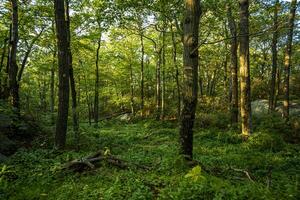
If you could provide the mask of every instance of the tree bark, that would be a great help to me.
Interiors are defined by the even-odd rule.
[[[20,114],[19,93],[19,87],[17,79],[18,68],[16,56],[17,56],[17,49],[19,37],[18,34],[18,1],[16,0],[11,0],[12,12],[12,21],[11,38],[10,45],[11,45],[9,58],[9,70],[8,74],[9,80],[9,86],[10,94],[12,98],[12,106],[14,107],[17,114],[18,115]]]
[[[88,110],[88,116],[89,124],[91,127],[92,115],[92,107],[90,99],[90,94],[89,96],[88,89],[87,80],[85,72],[84,71],[83,76],[84,80],[85,88],[86,102]],[[79,63],[80,61],[80,63],[82,67],[82,62],[80,59]]]
[[[77,99],[76,86],[75,82],[73,66],[72,61],[71,41],[70,21],[69,10],[69,0],[65,0],[66,8],[66,24],[67,30],[68,46],[68,63],[69,69],[70,85],[71,89],[72,105],[72,115],[73,125],[74,139],[74,143],[76,147],[77,150],[79,150],[79,127],[77,105]]]
[[[55,90],[55,67],[56,61],[55,63],[56,53],[56,49],[54,49],[53,55],[53,59],[51,68],[50,83],[50,107],[51,119],[51,123],[53,124],[55,123],[54,114],[55,97],[54,88]]]
[[[50,74],[50,108],[51,118],[51,122],[54,126],[55,122],[54,110],[55,102],[55,71],[56,59],[57,49],[56,44],[54,44],[53,57],[53,59]],[[54,36],[55,34],[55,22],[52,22],[52,29]]]
[[[96,68],[95,73],[96,77],[95,84],[95,89],[94,106],[94,116],[95,128],[98,128],[99,114],[99,55],[101,44],[102,33],[100,33],[100,36],[97,43],[98,47],[97,45],[96,58]]]
[[[269,104],[269,111],[274,111],[276,106],[275,103],[275,91],[276,85],[275,87],[276,82],[277,64],[277,52],[278,34],[278,8],[280,5],[279,0],[276,0],[274,7],[273,31],[272,46],[272,63],[271,78],[270,85]]]
[[[134,90],[133,77],[133,73],[132,64],[130,60],[130,67],[129,65],[130,71],[130,100],[131,112],[133,116],[135,114],[134,105]]]
[[[165,114],[165,84],[166,86],[165,79],[166,62],[165,43],[165,30],[163,30],[162,35],[162,41],[163,39],[162,44],[162,92],[161,99],[162,97],[161,101],[162,105],[161,103],[161,108],[160,119],[162,119],[163,121]]]
[[[1,73],[4,66],[4,60],[6,56],[6,52],[7,44],[9,40],[9,38],[5,38],[4,41],[4,45],[1,57],[0,68],[0,99],[3,99],[4,95],[3,93],[4,91],[4,87],[3,89],[4,85],[3,87],[2,82],[3,73]]]
[[[200,0],[185,0],[185,6],[184,29],[184,33],[183,42],[184,48],[183,59],[184,79],[183,102],[183,106],[181,114],[180,127],[180,153],[184,155],[187,160],[192,159],[193,155],[193,127],[195,118],[195,114],[197,102],[198,82],[198,50],[197,48],[198,44],[198,40],[200,13]]]
[[[4,60],[6,53],[6,47],[8,40],[8,38],[5,38],[4,41],[4,45],[1,57],[0,68],[0,74],[2,70],[4,65]],[[1,76],[0,78],[0,85],[1,83]]]
[[[162,49],[161,47],[158,51],[157,49],[157,55],[156,72],[156,120],[159,120],[160,116],[161,106],[161,58]]]
[[[141,72],[140,76],[141,86],[140,90],[141,92],[141,102],[140,107],[141,111],[141,115],[144,116],[144,47],[143,34],[142,32],[140,36],[141,48]]]
[[[249,50],[249,1],[247,0],[241,0],[239,1],[240,5],[240,78],[241,96],[240,100],[241,112],[242,134],[246,140],[252,133],[251,111],[251,107],[250,84],[250,73]]]
[[[68,40],[67,25],[65,19],[66,19],[65,12],[65,8],[64,1],[60,0],[55,0],[54,3],[56,30],[58,53],[58,59],[59,77],[58,106],[58,113],[56,126],[55,143],[55,147],[62,150],[65,146],[66,141],[67,123],[68,118],[69,96],[69,76],[68,53]]]
[[[285,53],[284,64],[284,97],[283,112],[283,116],[287,122],[288,120],[289,122],[289,87],[290,73],[291,63],[292,49],[293,33],[295,14],[296,10],[297,0],[292,0],[291,2],[291,6],[290,11],[288,25],[288,33],[287,44]]]
[[[180,90],[179,75],[179,71],[177,61],[177,51],[176,40],[175,33],[172,28],[172,26],[171,25],[172,35],[173,52],[173,63],[175,70],[175,77],[177,93],[177,115],[178,119],[180,118],[181,104],[181,94]]]
[[[231,53],[230,61],[231,81],[231,100],[230,104],[231,116],[231,124],[233,125],[238,123],[238,61],[237,50],[238,46],[237,35],[236,24],[234,19],[232,15],[231,7],[228,3],[227,8],[227,15],[229,26],[231,37],[232,38],[230,42],[230,55]]]

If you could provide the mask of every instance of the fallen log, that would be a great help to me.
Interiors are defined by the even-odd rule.
[[[130,167],[134,167],[139,168],[144,170],[148,170],[152,169],[150,167],[129,162],[118,158],[110,154],[109,152],[100,150],[95,153],[86,157],[85,157],[71,161],[63,165],[62,169],[67,170],[75,171],[76,172],[81,172],[91,170],[93,170],[100,167],[101,165],[106,164],[111,165],[117,167],[121,169],[127,169]]]

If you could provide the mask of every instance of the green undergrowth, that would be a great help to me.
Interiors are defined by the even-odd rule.
[[[208,128],[204,129],[196,128],[194,135],[194,158],[200,162],[202,167],[198,166],[191,168],[187,167],[178,155],[178,131],[176,122],[158,122],[154,120],[143,120],[127,123],[116,120],[101,122],[99,129],[92,128],[85,124],[81,124],[81,140],[79,152],[72,150],[72,132],[69,133],[69,144],[66,151],[62,152],[55,151],[44,138],[34,141],[32,149],[21,149],[4,163],[1,164],[0,173],[0,199],[64,199],[68,200],[77,199],[214,199],[299,199],[300,150],[299,145],[285,143],[282,134],[272,130],[271,124],[266,128],[260,127],[247,142],[243,141],[238,132],[223,128]],[[122,169],[104,164],[96,170],[78,173],[62,170],[62,165],[68,161],[89,155],[100,149],[107,149],[112,154],[135,165],[150,166],[150,170],[133,167]],[[251,180],[246,176],[245,172],[249,173]]]

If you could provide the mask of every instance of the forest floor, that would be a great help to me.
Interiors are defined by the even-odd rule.
[[[71,144],[63,153],[53,150],[50,136],[41,136],[32,143],[32,148],[20,149],[0,166],[0,199],[64,199],[68,200],[77,199],[180,199],[299,199],[300,195],[299,177],[300,171],[300,144],[291,144],[284,141],[282,136],[284,128],[279,123],[277,128],[269,121],[270,127],[260,119],[261,129],[257,128],[254,134],[247,142],[243,142],[238,133],[227,128],[218,127],[202,129],[196,127],[194,134],[194,158],[200,162],[202,166],[186,167],[178,153],[178,131],[176,122],[158,122],[150,119],[127,123],[115,119],[108,121],[102,122],[98,130],[83,123],[81,127],[81,140],[79,152],[74,151]],[[62,166],[69,161],[92,154],[100,149],[105,150],[111,154],[134,165],[126,169],[121,169],[115,166],[104,163],[98,168],[79,173],[65,170]],[[145,169],[134,166],[147,166],[151,169]],[[69,143],[72,143],[71,135]]]

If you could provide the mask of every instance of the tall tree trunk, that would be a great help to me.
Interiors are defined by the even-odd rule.
[[[162,103],[161,107],[161,111],[160,118],[163,119],[164,119],[165,111],[165,84],[166,86],[165,79],[166,62],[165,43],[165,30],[163,30],[162,35],[162,41],[163,39],[162,44],[162,93],[161,98],[162,96],[161,103]]]
[[[238,61],[237,50],[238,46],[237,35],[236,24],[234,19],[232,15],[231,7],[228,3],[227,8],[227,15],[229,26],[231,37],[232,38],[230,42],[230,56],[231,54],[230,61],[231,81],[231,100],[230,104],[231,112],[231,124],[233,125],[238,123]]]
[[[161,52],[162,54],[162,48],[160,48],[157,52],[157,57],[156,72],[156,120],[159,120],[160,116],[161,106],[161,62],[162,58]]]
[[[173,62],[175,70],[175,77],[177,93],[177,117],[179,120],[181,108],[181,96],[180,92],[179,75],[179,71],[177,61],[177,51],[176,40],[175,33],[172,28],[172,25],[171,27],[172,35],[173,51]]]
[[[3,51],[2,52],[0,64],[0,88],[2,85],[2,81],[1,77],[2,79],[1,73],[4,65],[4,61],[6,54],[6,48],[8,40],[8,38],[5,38],[4,41]],[[1,93],[1,89],[0,91]]]
[[[133,71],[131,61],[130,62],[130,67],[129,65],[130,69],[130,100],[131,112],[133,116],[135,114],[134,107],[134,91],[133,76]]]
[[[9,85],[8,81],[9,73],[10,59],[11,61],[10,57],[11,49],[12,33],[12,23],[10,24],[9,33],[7,51],[8,51],[7,55],[6,66],[4,73],[3,80],[3,85],[1,85],[1,99],[3,99],[7,100],[9,96]]]
[[[70,85],[71,89],[72,105],[72,116],[73,124],[74,138],[74,142],[76,146],[76,149],[79,150],[79,124],[77,106],[77,99],[76,86],[75,82],[73,66],[72,61],[71,42],[70,22],[69,9],[69,0],[65,0],[66,8],[66,20],[67,18],[66,24],[67,28],[68,48],[68,63],[69,69]]]
[[[99,53],[101,45],[102,32],[101,34],[100,32],[100,36],[97,43],[98,47],[97,45],[96,58],[96,68],[95,73],[96,77],[95,84],[95,89],[94,106],[94,116],[95,128],[98,128],[99,114]]]
[[[184,30],[184,38],[183,42],[184,48],[183,60],[184,76],[183,104],[181,115],[180,128],[180,152],[184,155],[186,159],[192,159],[193,155],[193,127],[195,118],[195,114],[197,102],[198,82],[198,40],[200,13],[200,0],[185,0],[185,7]]]
[[[289,119],[289,86],[290,74],[291,62],[292,50],[293,32],[295,15],[297,0],[292,0],[291,2],[291,6],[290,11],[288,25],[288,36],[286,49],[285,53],[284,66],[284,101],[283,112],[283,116],[287,122]]]
[[[55,120],[54,112],[55,100],[55,73],[56,57],[57,49],[56,44],[54,44],[53,57],[53,59],[50,74],[50,106],[51,120],[51,124],[53,124],[54,126]],[[52,29],[54,36],[55,34],[55,22],[52,22]]]
[[[269,104],[269,111],[274,111],[276,106],[275,103],[275,97],[276,85],[275,87],[276,81],[277,63],[277,52],[278,34],[278,9],[280,5],[279,0],[276,0],[274,7],[273,31],[272,46],[272,63],[271,78],[270,85]]]
[[[56,148],[61,149],[65,147],[66,140],[67,124],[68,117],[69,97],[69,76],[68,53],[68,39],[67,26],[66,21],[64,1],[60,0],[55,0],[54,3],[56,30],[58,53],[58,60],[59,76],[58,107],[58,113],[56,126],[55,143]]]
[[[55,95],[54,91],[55,87],[55,69],[56,61],[55,63],[56,55],[56,49],[54,49],[53,55],[53,59],[51,68],[50,83],[50,107],[51,119],[51,123],[54,124],[55,122],[54,111],[55,99]]]
[[[251,111],[251,107],[250,84],[250,73],[249,50],[249,1],[247,0],[240,0],[240,56],[240,76],[241,98],[241,116],[242,130],[242,134],[246,140],[249,136],[250,136],[252,132]]]
[[[85,72],[84,71],[83,76],[84,80],[85,88],[86,102],[88,110],[88,118],[89,124],[91,127],[92,115],[92,107],[90,99],[90,95],[88,93],[88,89],[87,80]],[[79,63],[81,64],[82,67],[82,61],[80,59]]]
[[[276,77],[277,75],[276,79],[277,77],[276,83],[276,87],[274,101],[275,109],[276,107],[279,96],[280,92],[281,76],[282,73],[281,72],[280,67],[277,67],[277,70]]]
[[[141,89],[141,102],[140,107],[141,111],[141,115],[144,116],[144,47],[143,34],[142,32],[140,36],[141,46],[141,73],[140,77],[141,85],[140,91]]]
[[[12,106],[16,109],[16,113],[19,115],[20,114],[19,93],[19,87],[17,79],[18,67],[16,58],[17,54],[17,47],[19,38],[18,33],[18,1],[16,0],[11,0],[12,12],[12,35],[10,43],[11,45],[10,51],[9,68],[9,74],[8,72],[9,78],[9,84],[10,94],[12,98]]]

